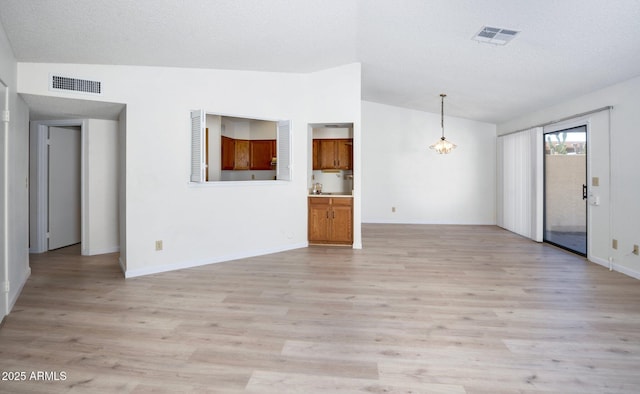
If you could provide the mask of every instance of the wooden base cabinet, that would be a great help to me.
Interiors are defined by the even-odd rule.
[[[353,202],[352,198],[338,197],[308,197],[308,234],[309,242],[313,244],[336,244],[349,245],[353,244]]]

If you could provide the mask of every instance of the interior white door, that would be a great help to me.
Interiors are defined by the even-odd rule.
[[[81,137],[80,127],[49,127],[49,158],[48,162],[49,174],[49,202],[48,206],[49,226],[49,242],[48,249],[51,250],[79,243],[81,242]]]

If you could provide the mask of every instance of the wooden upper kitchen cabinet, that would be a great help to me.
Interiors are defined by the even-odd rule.
[[[353,202],[352,198],[344,197],[308,197],[308,238],[310,243],[321,244],[334,244],[351,245],[353,242]]]
[[[336,140],[336,144],[337,168],[341,169],[352,170],[353,143],[353,139],[339,139],[341,140]]]
[[[335,153],[335,140],[327,139],[320,139],[319,142],[319,157],[320,169],[331,169],[336,168],[337,159]]]
[[[276,156],[276,140],[247,140],[235,139],[223,136],[221,138],[221,166],[222,170],[273,170],[272,158]]]
[[[221,170],[234,170],[235,154],[235,140],[229,137],[221,136]]]
[[[339,169],[352,170],[352,157],[353,153],[352,144],[353,139],[317,139],[313,141],[313,169]]]
[[[234,170],[248,170],[250,167],[250,140],[245,140],[235,139],[235,147]]]
[[[318,139],[313,139],[312,142],[313,143],[312,148],[313,158],[313,162],[312,166],[313,170],[319,170],[321,169],[320,158],[320,140]]]
[[[221,138],[221,166],[222,170],[249,170],[249,160],[250,148],[248,140],[239,140],[223,136]]]
[[[250,140],[250,170],[273,170],[274,166],[272,164],[272,158],[276,156],[276,140]]]

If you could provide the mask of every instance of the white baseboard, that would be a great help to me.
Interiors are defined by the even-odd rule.
[[[123,260],[121,255],[118,260],[121,270],[124,276],[126,277],[126,264]]]
[[[112,247],[97,249],[82,250],[82,255],[85,256],[89,256],[98,255],[102,254],[115,253],[120,251],[120,247],[118,246],[112,246]]]
[[[11,286],[8,313],[12,310],[20,295],[27,281],[31,274],[31,269],[28,265],[24,272],[23,277],[14,289],[12,282]]]
[[[125,270],[121,261],[121,266],[125,274],[125,278],[130,278],[147,275],[178,270],[229,261],[265,255],[296,249],[304,248],[308,246],[308,242],[298,243],[300,244],[287,245],[280,247],[260,250],[256,250],[233,254],[213,258],[194,261],[184,261],[166,265],[149,267],[132,270]]]
[[[403,219],[399,219],[375,218],[373,219],[369,219],[363,220],[361,224],[399,224],[422,225],[450,225],[473,226],[496,226],[496,222],[464,222],[448,221],[444,222],[436,221],[423,220]]]
[[[636,279],[640,279],[640,272],[637,271],[616,263],[614,262],[610,263],[608,260],[592,256],[588,260],[605,267],[609,269],[626,275],[632,277]]]

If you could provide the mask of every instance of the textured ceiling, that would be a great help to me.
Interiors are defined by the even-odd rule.
[[[0,18],[18,61],[166,66],[295,72],[310,72],[354,62],[362,62],[362,99],[431,112],[439,112],[439,93],[448,93],[444,111],[449,115],[498,123],[609,85],[640,75],[640,0],[536,0],[135,0],[0,0]],[[514,29],[522,32],[506,47],[481,44],[470,39],[484,25]]]

